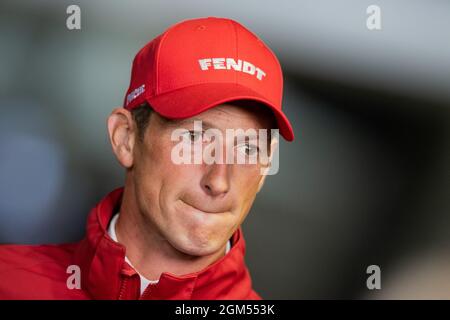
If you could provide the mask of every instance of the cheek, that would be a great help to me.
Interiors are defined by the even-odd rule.
[[[138,183],[139,192],[143,194],[146,199],[148,208],[155,213],[159,211],[159,215],[166,215],[170,214],[173,205],[183,193],[191,190],[197,186],[201,174],[195,165],[179,165],[174,163],[171,159],[171,144],[155,143],[149,148],[144,150],[137,159],[136,174],[135,178]]]
[[[149,142],[143,145],[139,146],[134,155],[133,176],[136,192],[140,200],[142,209],[148,215],[151,211],[153,215],[159,215],[160,209],[159,204],[159,200],[161,196],[161,192],[168,178],[170,181],[170,174],[173,170],[171,161],[170,160],[170,152],[167,156],[167,146],[164,145],[160,139],[156,139],[152,137],[154,139],[148,139]]]
[[[245,166],[241,168],[236,172],[237,174],[236,178],[237,180],[236,184],[239,186],[240,190],[245,192],[249,194],[256,194],[258,187],[260,181],[261,181],[262,177],[257,168],[253,168],[248,169],[247,170]]]
[[[149,143],[142,147],[136,154],[136,167],[137,179],[143,180],[143,183],[153,185],[158,185],[160,188],[162,183],[170,183],[176,186],[176,181],[171,181],[178,176],[179,180],[183,178],[189,170],[183,170],[182,166],[176,165],[171,159],[171,150],[173,146],[170,141],[166,141],[167,139],[153,137]]]
[[[255,174],[247,173],[244,169],[238,176],[235,183],[236,187],[236,194],[238,195],[239,211],[239,222],[242,223],[249,211],[255,199],[261,177],[259,174]]]

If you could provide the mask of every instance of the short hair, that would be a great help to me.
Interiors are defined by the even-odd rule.
[[[153,113],[153,108],[146,102],[131,110],[131,112],[137,128],[137,132],[139,141],[142,142],[144,139],[145,132],[147,127],[150,121],[151,114]]]

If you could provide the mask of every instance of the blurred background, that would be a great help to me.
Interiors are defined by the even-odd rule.
[[[279,57],[285,74],[284,108],[294,127],[296,139],[293,143],[280,143],[280,173],[269,177],[244,225],[247,244],[247,262],[257,291],[267,299],[303,299],[450,298],[450,0],[382,0],[229,1],[26,1],[2,0],[0,4],[0,243],[61,243],[83,238],[85,221],[90,209],[106,194],[124,183],[124,172],[112,154],[106,132],[106,118],[114,107],[121,105],[128,85],[132,58],[143,45],[179,20],[205,16],[222,16],[236,19],[260,36]],[[68,30],[66,9],[71,3],[81,7],[81,30]],[[381,30],[368,30],[366,8],[374,3],[381,8]],[[381,269],[381,290],[367,290],[368,265],[378,265]]]

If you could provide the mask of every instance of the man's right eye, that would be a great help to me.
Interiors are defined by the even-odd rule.
[[[204,132],[198,131],[188,130],[190,131],[186,131],[185,135],[187,136],[190,142],[196,142],[199,140],[197,139],[202,139],[203,133]]]

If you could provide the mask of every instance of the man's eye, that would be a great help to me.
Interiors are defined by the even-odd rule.
[[[200,131],[196,131],[190,130],[186,132],[186,134],[191,142],[195,142],[202,138],[203,134],[204,133]]]
[[[239,145],[239,149],[243,151],[246,155],[251,156],[256,154],[259,153],[259,148],[258,146],[246,143],[240,146]]]

